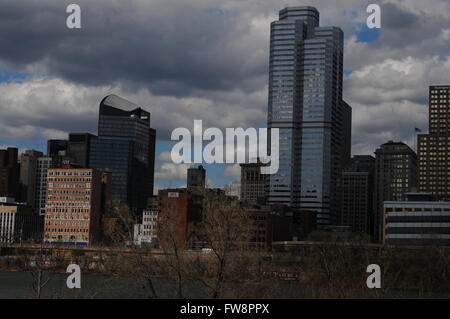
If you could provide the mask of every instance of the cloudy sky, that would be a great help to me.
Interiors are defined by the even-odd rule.
[[[48,138],[65,138],[68,132],[97,132],[98,103],[107,94],[117,94],[146,108],[152,115],[152,124],[158,134],[156,178],[158,187],[175,187],[185,184],[186,165],[174,165],[170,159],[170,132],[177,127],[193,128],[193,119],[202,119],[205,127],[266,127],[268,67],[269,23],[277,18],[278,11],[287,5],[308,5],[317,7],[321,15],[321,25],[341,26],[345,33],[345,71],[344,97],[353,108],[353,154],[372,154],[377,146],[391,139],[404,141],[414,147],[414,127],[427,131],[427,86],[434,84],[450,84],[450,1],[446,0],[333,0],[286,1],[264,0],[41,0],[0,0],[0,146],[14,145],[23,149],[32,148],[45,151]],[[220,186],[236,178],[239,173],[238,166],[209,166],[208,178],[213,186]],[[366,8],[369,3],[379,3],[382,9],[382,28],[378,30],[365,28]],[[66,29],[66,6],[74,2],[81,6],[82,29]]]

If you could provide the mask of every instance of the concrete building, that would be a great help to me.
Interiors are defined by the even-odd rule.
[[[405,194],[417,186],[417,157],[415,152],[407,145],[401,142],[397,142],[389,141],[378,148],[375,153],[376,157],[375,164],[375,199],[374,240],[378,242],[381,240],[382,233],[383,213],[383,201],[405,201],[407,197]]]
[[[40,240],[42,228],[42,217],[34,214],[31,208],[20,204],[5,200],[0,202],[0,243],[11,243],[32,242],[36,242]]]
[[[244,202],[250,204],[255,204],[259,203],[264,204],[266,200],[266,191],[269,175],[265,174],[261,174],[261,167],[265,165],[260,162],[255,163],[240,164],[241,170],[241,194],[240,199]]]
[[[20,201],[25,202],[33,208],[34,208],[35,204],[36,192],[36,183],[37,179],[36,176],[38,168],[38,158],[43,156],[43,153],[38,151],[32,150],[26,150],[20,157],[20,191],[21,195],[20,197]]]
[[[0,196],[7,197],[12,197],[16,199],[20,199],[20,185],[19,181],[20,175],[20,167],[18,161],[18,149],[10,147],[9,148],[0,150]]]
[[[352,158],[350,166],[345,169],[342,173],[341,184],[341,208],[339,221],[339,225],[346,226],[350,226],[351,232],[361,234],[371,234],[373,227],[373,202],[374,180],[375,158],[369,155],[357,155]]]
[[[450,86],[429,86],[429,134],[422,134],[418,135],[418,148],[419,190],[425,192],[429,192],[437,196],[438,199],[445,201],[450,201],[450,122],[448,118],[450,113]]]
[[[279,169],[277,173],[270,175],[268,194],[268,201],[272,204],[284,204],[307,211],[316,213],[318,227],[329,225],[336,222],[339,212],[339,181],[343,167],[347,164],[350,158],[351,134],[351,107],[342,99],[343,67],[343,31],[337,27],[319,27],[319,12],[314,7],[287,7],[279,12],[279,20],[271,22],[268,113],[268,128],[278,128],[280,137],[279,144]]]
[[[450,246],[450,202],[446,202],[432,201],[432,193],[420,193],[418,194],[409,194],[409,201],[384,201],[384,208],[383,233],[383,244],[394,245],[427,246],[427,245]]]
[[[102,173],[94,169],[64,168],[57,169],[48,169],[47,180],[47,189],[45,211],[45,242],[49,244],[85,246],[98,242],[100,238],[100,227],[102,196]]]

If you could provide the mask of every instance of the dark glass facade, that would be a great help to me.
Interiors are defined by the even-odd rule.
[[[319,13],[314,7],[289,7],[280,11],[279,20],[271,23],[268,116],[268,128],[279,128],[280,137],[279,144],[279,160],[280,166],[278,172],[270,176],[268,201],[273,204],[286,204],[304,211],[316,212],[318,226],[334,223],[337,219],[339,208],[339,181],[343,165],[349,161],[350,153],[351,109],[342,99],[343,59],[343,32],[338,27],[319,27]]]
[[[100,104],[98,131],[98,137],[92,138],[90,142],[89,167],[112,172],[112,198],[125,202],[139,214],[145,208],[148,197],[153,194],[153,183],[155,144],[156,133],[154,129],[150,128],[150,113],[130,102],[115,95],[109,95],[102,100]]]

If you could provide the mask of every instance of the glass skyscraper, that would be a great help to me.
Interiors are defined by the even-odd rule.
[[[100,102],[98,130],[98,137],[93,137],[90,142],[89,167],[112,172],[112,197],[126,203],[140,213],[146,206],[148,198],[153,195],[155,143],[155,130],[150,127],[150,113],[144,110],[135,104],[115,95],[109,95]]]
[[[351,131],[351,107],[342,100],[343,64],[343,31],[337,27],[319,27],[319,12],[314,7],[289,7],[279,11],[279,20],[271,23],[268,116],[268,128],[279,128],[280,137],[279,144],[279,156],[280,166],[278,172],[270,176],[268,192],[268,201],[273,204],[286,204],[304,211],[316,212],[318,227],[334,223],[338,215],[339,205],[339,180],[342,168],[350,159]]]

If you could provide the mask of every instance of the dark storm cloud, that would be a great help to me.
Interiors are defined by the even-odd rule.
[[[422,56],[428,54],[448,54],[448,43],[441,43],[436,45],[435,40],[442,30],[449,27],[448,12],[440,12],[431,14],[421,9],[415,8],[410,5],[405,7],[404,2],[389,2],[381,5],[382,11],[382,26],[379,40],[372,45],[377,48],[394,48],[399,50],[396,54],[410,55],[418,55]]]
[[[249,26],[234,13],[184,2],[158,1],[77,1],[82,11],[82,28],[78,30],[65,28],[67,1],[10,1],[2,0],[0,14],[0,60],[16,68],[39,67],[53,76],[88,85],[108,85],[120,82],[136,87],[147,87],[157,94],[177,96],[191,95],[194,91],[231,89],[237,87],[251,91],[263,85],[261,75],[265,74],[265,57],[253,54],[259,51],[252,47],[253,42],[243,43],[237,34],[242,35],[249,31]]]
[[[413,28],[419,22],[420,16],[419,14],[415,13],[408,12],[401,8],[397,5],[393,3],[387,3],[382,6],[383,18],[383,27],[392,30],[396,29],[409,28]]]

